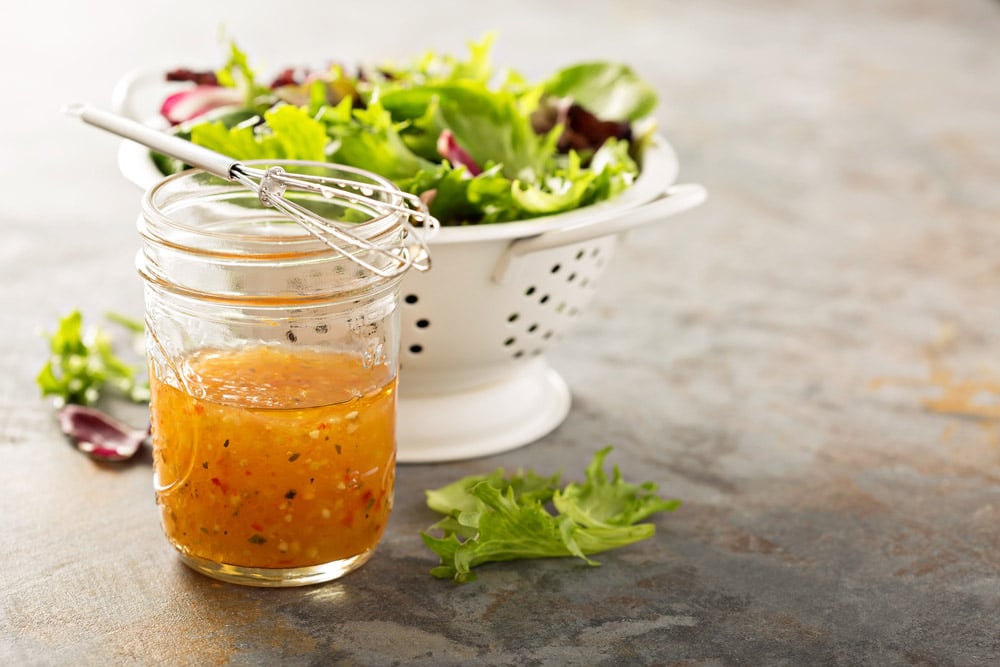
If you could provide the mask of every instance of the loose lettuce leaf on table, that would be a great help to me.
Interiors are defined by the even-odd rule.
[[[635,485],[623,480],[618,466],[613,466],[613,474],[610,480],[604,470],[604,460],[611,450],[606,448],[596,453],[586,470],[586,481],[582,483],[571,483],[553,495],[553,504],[560,513],[569,517],[579,524],[588,527],[630,526],[658,512],[673,512],[681,503],[675,499],[664,499],[656,495],[657,486],[651,482]]]
[[[503,467],[498,469],[489,474],[467,476],[443,487],[425,492],[428,507],[441,514],[448,514],[475,510],[477,503],[475,497],[470,494],[471,489],[480,483],[485,482],[503,493],[512,492],[517,501],[535,500],[543,503],[550,500],[559,487],[560,472],[548,477],[537,476],[533,471],[519,471],[514,475],[508,477]]]
[[[657,512],[674,511],[680,502],[655,496],[656,486],[649,482],[639,485],[624,483],[616,466],[611,480],[603,471],[603,461],[610,451],[609,447],[597,452],[587,469],[587,481],[558,489],[558,475],[548,478],[539,477],[532,472],[507,477],[502,469],[488,475],[469,476],[439,489],[426,492],[430,509],[447,515],[421,534],[423,541],[440,559],[440,564],[431,570],[432,576],[451,579],[461,583],[476,579],[472,569],[484,563],[547,557],[575,557],[594,567],[599,564],[588,556],[653,537],[655,530],[654,524],[637,522]],[[545,506],[550,498],[557,512],[550,513]]]
[[[148,384],[141,379],[142,366],[129,364],[115,352],[113,335],[102,327],[84,328],[82,314],[75,310],[59,320],[56,330],[48,336],[50,356],[35,379],[43,396],[53,396],[59,405],[73,404],[94,405],[107,387],[116,390],[133,401],[142,402],[149,399]],[[133,335],[142,334],[143,324],[120,315],[109,314],[108,319],[127,328]]]

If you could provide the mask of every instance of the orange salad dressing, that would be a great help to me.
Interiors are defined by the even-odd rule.
[[[151,414],[158,501],[166,536],[182,553],[218,563],[257,568],[296,568],[333,562],[368,552],[376,545],[385,529],[392,503],[395,462],[395,377],[388,368],[364,368],[360,360],[346,355],[258,346],[239,351],[204,350],[184,360],[181,368],[186,391],[168,384],[151,372]]]

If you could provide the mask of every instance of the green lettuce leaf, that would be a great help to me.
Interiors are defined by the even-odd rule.
[[[617,466],[613,467],[613,475],[610,481],[603,469],[605,457],[612,451],[609,447],[597,452],[586,470],[586,482],[580,484],[572,483],[555,493],[552,500],[555,507],[561,514],[568,516],[581,525],[591,527],[608,527],[632,525],[658,512],[672,512],[681,504],[678,500],[661,498],[656,495],[657,485],[651,482],[635,485],[624,481]]]
[[[257,96],[266,95],[270,92],[268,87],[258,82],[255,71],[251,68],[247,54],[240,49],[235,42],[230,42],[230,50],[229,57],[226,63],[216,71],[216,77],[220,85],[243,90],[246,96],[246,103],[248,107],[254,106]]]
[[[446,516],[428,529],[439,534],[420,533],[425,545],[440,557],[440,564],[431,570],[432,575],[462,583],[475,580],[474,568],[485,563],[523,559],[557,557],[577,557],[592,567],[599,564],[588,556],[653,537],[655,530],[654,524],[637,522],[657,512],[674,511],[680,502],[655,497],[655,485],[648,483],[636,486],[623,481],[616,466],[611,480],[603,471],[603,463],[611,447],[596,453],[587,470],[587,482],[558,489],[558,475],[547,478],[520,471],[508,478],[501,468],[488,475],[473,475],[427,493],[428,507]],[[550,498],[557,512],[551,514],[545,506]]]
[[[523,99],[507,91],[494,91],[479,82],[463,81],[454,83],[388,90],[379,98],[381,105],[397,119],[423,119],[422,130],[436,141],[442,129],[450,129],[459,145],[465,149],[481,167],[499,163],[504,175],[511,179],[538,178],[545,170],[548,162],[555,154],[560,127],[544,135],[535,134],[529,115],[521,106]],[[427,115],[433,104],[436,108],[433,115]]]
[[[542,503],[548,502],[558,488],[560,472],[548,477],[537,476],[533,471],[519,471],[509,478],[503,468],[499,468],[489,474],[467,476],[441,488],[425,492],[428,507],[442,514],[448,514],[474,511],[478,505],[476,497],[469,492],[483,481],[504,494],[511,492],[516,501],[536,501]]]
[[[326,161],[326,149],[329,139],[324,125],[313,118],[303,109],[290,105],[276,106],[263,114],[267,129],[258,132],[254,127],[240,125],[230,128],[220,121],[198,124],[191,127],[191,140],[195,143],[238,160],[271,159],[286,159]]]
[[[542,85],[546,93],[558,97],[568,97],[600,118],[608,120],[637,120],[650,114],[658,103],[656,92],[628,66],[620,63],[593,62],[574,65],[558,71]]]
[[[491,60],[491,50],[497,34],[491,32],[486,34],[479,42],[474,41],[468,42],[469,54],[467,60],[448,54],[440,54],[429,51],[414,62],[401,65],[384,64],[381,69],[390,75],[388,79],[406,86],[434,84],[462,81],[472,81],[487,84],[495,76]]]
[[[434,163],[415,154],[403,139],[401,132],[406,126],[406,122],[396,122],[380,102],[376,101],[364,109],[353,109],[349,119],[344,120],[344,114],[324,114],[324,119],[328,122],[327,129],[331,137],[336,139],[332,153],[334,161],[367,170],[393,180],[411,177],[419,171],[434,168]]]
[[[50,356],[35,379],[43,396],[54,396],[58,405],[73,404],[92,405],[97,402],[104,390],[110,388],[136,402],[143,402],[149,399],[148,384],[140,378],[142,366],[129,364],[115,352],[113,336],[100,326],[84,330],[82,313],[73,311],[59,320],[56,330],[48,336]],[[108,319],[127,328],[134,336],[144,332],[143,324],[117,314],[108,314]]]
[[[510,180],[503,176],[497,166],[472,177],[464,167],[453,168],[448,162],[435,168],[419,172],[414,178],[400,180],[400,188],[412,193],[429,195],[429,210],[438,220],[464,221],[470,223],[489,223],[511,221],[525,216],[513,200]]]
[[[628,143],[609,139],[592,157],[589,166],[583,168],[580,156],[571,150],[563,161],[563,166],[553,171],[541,182],[533,184],[519,181],[514,183],[511,193],[514,202],[525,218],[555,214],[572,210],[615,196],[629,187],[634,180],[637,168],[628,151]]]

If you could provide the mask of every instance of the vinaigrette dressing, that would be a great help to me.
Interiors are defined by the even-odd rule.
[[[182,361],[183,390],[161,380],[154,368],[151,374],[151,406],[157,498],[166,537],[183,555],[210,562],[246,568],[303,568],[370,554],[384,532],[392,504],[395,455],[395,375],[388,367],[366,368],[359,358],[337,353],[258,345],[240,350],[200,350]]]

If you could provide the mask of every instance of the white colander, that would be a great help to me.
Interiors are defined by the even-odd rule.
[[[430,243],[433,269],[425,273],[409,272],[403,282],[398,461],[403,462],[431,462],[485,456],[525,445],[547,434],[564,420],[570,408],[570,393],[565,382],[544,360],[544,352],[564,336],[590,301],[623,231],[663,219],[702,203],[706,195],[701,185],[673,185],[677,172],[677,158],[668,143],[659,136],[645,152],[642,173],[633,186],[617,199],[573,212],[528,221],[481,226],[442,228]]]
[[[635,184],[615,200],[564,214],[520,222],[441,229],[430,243],[433,269],[426,273],[409,272],[403,282],[402,331],[398,439],[398,461],[408,463],[465,459],[497,453],[527,444],[549,433],[565,419],[570,407],[570,392],[565,382],[545,361],[543,353],[564,336],[590,301],[622,233],[632,228],[660,220],[702,203],[706,191],[699,185],[674,185],[678,166],[674,151],[665,139],[657,136],[644,154],[642,172]],[[160,72],[138,71],[126,76],[114,90],[115,111],[139,120],[152,118],[166,91]],[[125,141],[119,152],[119,166],[127,178],[144,189],[161,178],[144,147]]]

